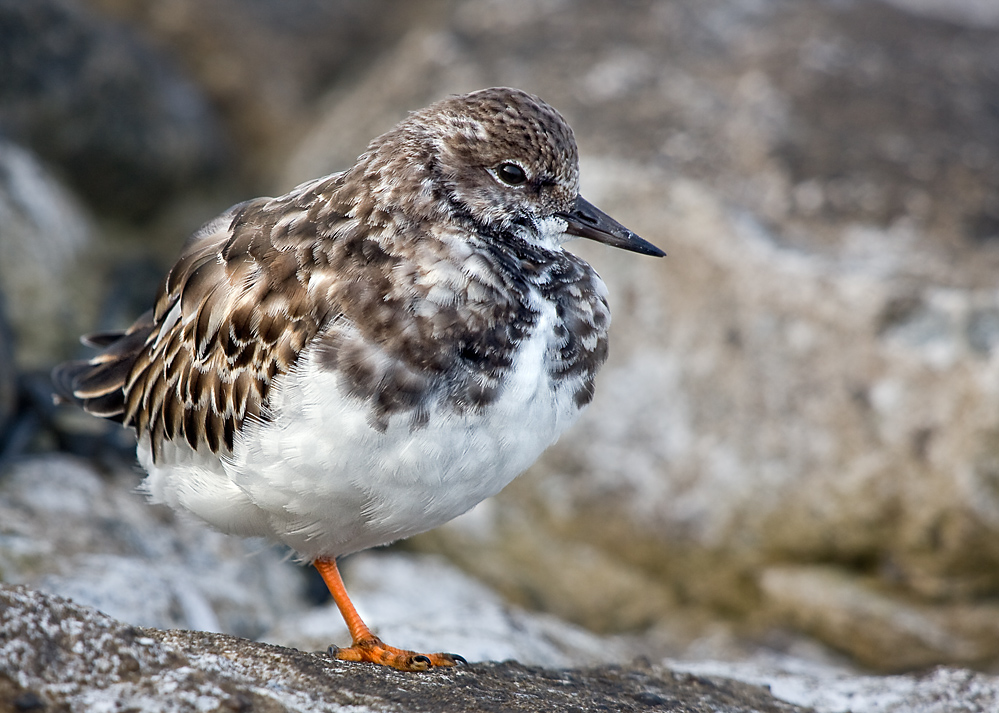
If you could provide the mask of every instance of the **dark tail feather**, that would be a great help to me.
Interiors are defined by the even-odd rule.
[[[55,401],[72,403],[95,415],[120,422],[124,421],[125,405],[125,387],[133,365],[145,348],[146,342],[153,329],[150,312],[143,316],[126,332],[105,332],[85,336],[81,340],[87,345],[99,347],[102,351],[89,360],[69,361],[56,366],[51,373]]]
[[[83,345],[94,348],[104,348],[114,343],[125,336],[126,332],[122,331],[110,331],[106,332],[98,332],[84,335],[79,338]]]
[[[81,400],[74,396],[74,382],[79,375],[90,368],[90,362],[79,360],[61,363],[51,371],[51,379],[54,390],[54,396],[57,403],[67,402],[82,405]]]

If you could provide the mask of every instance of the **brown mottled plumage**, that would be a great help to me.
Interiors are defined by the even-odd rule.
[[[149,492],[160,500],[189,510],[226,532],[267,535],[294,548],[321,570],[351,628],[355,645],[338,653],[341,659],[375,661],[403,668],[453,664],[455,657],[400,652],[376,641],[353,611],[336,571],[335,557],[421,531],[446,521],[501,488],[561,433],[592,398],[594,376],[606,357],[609,316],[603,283],[586,263],[561,248],[562,241],[577,235],[654,256],[663,254],[578,196],[578,160],[572,132],[556,111],[532,95],[502,87],[449,98],[416,113],[373,142],[350,170],[301,185],[283,197],[257,199],[235,206],[194,234],[162,284],[154,308],[121,335],[97,335],[91,342],[104,350],[89,361],[68,363],[55,370],[54,381],[63,397],[136,429]]]

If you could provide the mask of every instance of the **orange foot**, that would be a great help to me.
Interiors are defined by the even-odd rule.
[[[467,663],[463,657],[454,654],[440,653],[426,654],[400,649],[386,645],[377,637],[373,635],[357,613],[347,594],[334,559],[319,558],[313,563],[324,579],[336,604],[344,618],[354,643],[348,648],[329,647],[329,653],[333,658],[344,661],[374,663],[405,671],[424,671],[434,667],[448,667]]]
[[[465,659],[459,655],[444,653],[423,654],[386,645],[377,637],[373,636],[356,642],[348,648],[341,648],[331,645],[328,650],[331,657],[343,661],[376,663],[405,671],[424,671],[434,667],[448,667],[467,663]]]

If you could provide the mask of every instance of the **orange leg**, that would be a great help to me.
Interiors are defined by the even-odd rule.
[[[313,564],[321,575],[346,623],[352,639],[352,645],[348,648],[330,647],[330,654],[341,661],[368,662],[383,665],[406,671],[422,671],[437,666],[453,666],[459,663],[466,663],[465,659],[457,655],[442,653],[424,654],[400,649],[385,645],[378,637],[374,636],[360,617],[349,598],[334,559],[317,559]]]

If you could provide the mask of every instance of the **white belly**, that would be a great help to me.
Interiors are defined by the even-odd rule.
[[[146,486],[155,499],[187,509],[222,530],[236,534],[268,536],[290,546],[308,560],[346,554],[421,532],[450,520],[495,493],[528,467],[579,415],[573,396],[578,383],[571,379],[554,388],[543,362],[554,318],[554,308],[547,304],[533,335],[515,361],[498,398],[479,413],[458,414],[438,406],[425,426],[411,431],[408,417],[393,417],[384,433],[368,424],[369,410],[360,400],[344,395],[336,377],[309,360],[275,383],[271,396],[272,418],[266,422],[246,423],[229,460],[205,452],[193,453],[184,446],[167,447],[156,465],[150,462],[147,443],[140,441],[139,458],[150,474]]]

